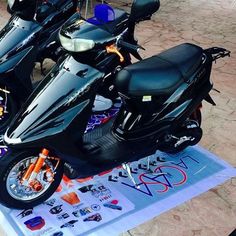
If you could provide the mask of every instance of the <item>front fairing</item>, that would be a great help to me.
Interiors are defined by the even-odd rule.
[[[14,58],[12,57],[16,56],[24,50],[34,44],[35,40],[37,40],[37,36],[40,31],[42,27],[37,23],[33,21],[27,21],[23,20],[17,16],[13,16],[8,23],[0,32],[0,66],[8,60]]]
[[[87,65],[79,63],[71,57],[69,57],[59,66],[55,66],[52,70],[34,91],[21,110],[9,128],[5,135],[5,141],[8,145],[12,144],[32,142],[61,133],[69,127],[74,122],[76,117],[86,109],[91,109],[95,95],[97,86],[103,76],[103,74],[97,70]],[[88,117],[83,117],[79,122],[81,130],[85,129],[89,114],[87,114]]]
[[[101,43],[112,40],[113,39],[113,35],[112,34],[96,25],[94,25],[84,20],[79,13],[75,13],[63,26],[60,31],[60,34],[67,37],[72,39],[77,38],[93,40],[96,44]]]

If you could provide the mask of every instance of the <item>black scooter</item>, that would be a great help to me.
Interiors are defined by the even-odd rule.
[[[77,4],[77,0],[50,0],[42,2],[35,0],[30,1],[26,0],[8,0],[8,10],[12,15],[8,22],[0,32],[0,133],[4,133],[7,127],[16,114],[22,104],[31,93],[34,87],[31,80],[31,74],[36,62],[42,63],[45,58],[49,58],[55,61],[60,57],[60,44],[57,39],[58,33],[60,28],[66,21],[66,20],[76,12]]]
[[[89,132],[85,132],[97,91],[106,79],[106,64],[110,65],[112,60],[122,59],[122,52],[137,52],[138,46],[133,42],[132,44],[135,23],[148,18],[159,8],[159,0],[137,0],[133,3],[129,20],[129,28],[118,35],[110,34],[110,38],[104,31],[106,25],[97,25],[99,40],[95,42],[85,37],[76,37],[75,28],[86,30],[88,26],[81,20],[72,21],[70,26],[60,32],[60,38],[63,46],[68,49],[76,51],[51,72],[41,83],[24,105],[21,111],[4,135],[4,141],[11,151],[0,159],[0,202],[8,207],[21,208],[30,208],[43,202],[52,195],[60,183],[64,171],[69,178],[83,178],[94,175],[121,165],[126,169],[130,179],[134,182],[128,163],[152,154],[158,149],[171,153],[177,153],[189,146],[197,144],[202,136],[200,107],[204,99],[214,105],[209,93],[213,87],[210,77],[212,66],[212,62],[218,58],[228,56],[230,52],[221,48],[212,48],[205,50],[196,45],[185,43],[165,51],[160,54],[128,66],[117,73],[115,85],[122,100],[122,104],[118,115]],[[105,57],[105,61],[94,65],[83,64],[76,59],[77,52],[83,50],[89,50],[105,48],[107,52],[115,52],[110,57],[104,56],[105,50],[101,50],[100,57]]]

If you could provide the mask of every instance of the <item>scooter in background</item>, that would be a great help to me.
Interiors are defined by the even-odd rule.
[[[50,197],[55,191],[60,183],[64,171],[69,178],[85,178],[122,165],[135,186],[129,163],[153,154],[157,149],[170,153],[177,153],[189,146],[197,144],[202,136],[200,108],[203,100],[215,105],[209,93],[213,87],[210,77],[213,63],[216,59],[231,55],[226,49],[214,47],[204,50],[199,46],[187,43],[182,44],[149,58],[127,66],[116,73],[115,86],[122,100],[122,104],[118,114],[95,129],[85,133],[92,110],[95,97],[99,89],[109,77],[108,70],[117,59],[124,60],[123,52],[137,53],[139,47],[133,40],[135,23],[148,18],[159,8],[159,0],[136,0],[133,4],[129,18],[128,29],[118,34],[108,33],[106,24],[93,26],[97,36],[97,40],[92,40],[84,34],[77,34],[76,29],[81,32],[88,32],[86,23],[77,19],[72,20],[69,27],[63,28],[60,32],[60,39],[63,46],[73,53],[68,57],[45,78],[29,98],[16,118],[4,135],[4,142],[10,148],[9,152],[0,159],[0,202],[7,207],[20,208],[30,208],[41,203]],[[76,59],[80,51],[100,51],[98,58],[105,60],[89,65]]]
[[[31,80],[31,74],[36,62],[42,63],[45,58],[49,58],[55,61],[60,57],[60,43],[56,41],[60,27],[66,22],[66,20],[76,12],[77,5],[77,1],[73,0],[50,0],[42,2],[35,0],[31,1],[23,0],[8,0],[8,8],[12,15],[11,17],[5,26],[0,32],[0,133],[4,133],[7,127],[16,114],[20,107],[33,90],[34,86]]]

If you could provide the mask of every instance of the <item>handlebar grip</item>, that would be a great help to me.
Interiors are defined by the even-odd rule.
[[[118,46],[122,47],[123,48],[132,53],[133,52],[138,52],[138,51],[140,47],[138,45],[134,45],[129,43],[122,40],[119,40],[118,42]]]

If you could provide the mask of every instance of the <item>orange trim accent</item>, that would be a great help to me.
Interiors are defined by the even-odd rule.
[[[37,160],[36,165],[35,163],[35,167],[33,171],[33,172],[37,174],[39,173],[45,161],[45,157],[40,157],[40,154],[39,157]],[[44,148],[41,153],[42,155],[47,156],[49,155],[49,150],[48,150]]]
[[[65,183],[69,183],[73,181],[65,175],[64,174],[62,178]]]
[[[71,187],[75,186],[74,185],[73,181],[70,179],[65,175],[63,175],[63,178],[62,178],[65,185],[70,188]]]
[[[120,52],[118,51],[117,47],[113,44],[114,45],[106,46],[106,49],[107,53],[114,53],[118,55],[120,59],[120,62],[124,62],[124,58]]]
[[[33,181],[29,184],[36,192],[40,192],[43,188],[42,184],[38,181]]]
[[[34,169],[33,172],[38,174],[40,171],[45,161],[45,158],[39,157],[37,161]]]
[[[24,180],[22,181],[28,180],[33,171],[35,167],[35,164],[31,163],[27,170],[22,179]]]
[[[63,188],[61,184],[60,184],[56,190],[55,192],[61,192]]]
[[[113,169],[105,171],[104,171],[98,174],[98,176],[102,176],[107,174],[111,172],[112,172]]]
[[[41,153],[46,156],[50,155],[49,154],[49,150],[48,150],[44,148]]]
[[[80,199],[79,198],[75,192],[71,192],[71,193],[66,194],[61,197],[61,199],[68,203],[68,204],[73,205],[80,203]]]
[[[82,183],[89,181],[93,179],[93,177],[86,177],[88,178],[76,179],[77,182]]]

